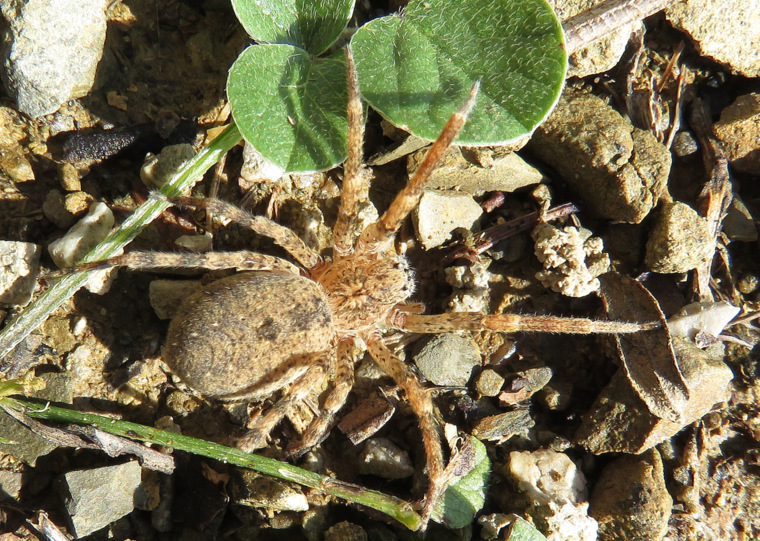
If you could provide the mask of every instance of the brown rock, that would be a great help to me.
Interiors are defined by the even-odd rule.
[[[678,202],[664,204],[658,213],[646,247],[645,266],[652,271],[660,273],[678,273],[692,270],[712,256],[714,249],[707,221],[686,204]]]
[[[684,419],[679,423],[658,418],[650,412],[626,379],[622,371],[618,371],[597,399],[575,434],[574,439],[592,453],[621,452],[639,454],[651,448],[670,437],[708,413],[716,403],[729,400],[730,395],[729,384],[733,377],[733,372],[725,363],[686,341],[674,339],[674,348],[690,395],[684,409]]]
[[[555,168],[580,196],[585,204],[601,217],[622,222],[639,223],[657,203],[670,171],[671,153],[649,132],[637,129],[601,99],[595,96],[567,89],[552,115],[535,132],[530,147],[539,157]]]
[[[640,456],[622,456],[611,463],[604,469],[591,497],[589,514],[599,522],[599,539],[605,541],[660,541],[667,532],[673,501],[666,488],[662,461],[659,453],[655,448]]]

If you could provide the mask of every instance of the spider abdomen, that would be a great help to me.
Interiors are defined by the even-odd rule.
[[[329,349],[334,332],[331,313],[324,290],[313,281],[300,276],[274,272],[251,272],[237,274],[211,283],[185,300],[170,325],[163,357],[170,368],[187,385],[204,396],[229,400],[265,397],[290,383],[309,367],[308,359]]]

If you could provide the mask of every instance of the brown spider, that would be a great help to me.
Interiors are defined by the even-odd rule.
[[[266,218],[252,215],[219,200],[184,198],[173,199],[172,203],[204,208],[211,213],[239,223],[274,240],[298,262],[298,266],[279,258],[251,252],[200,254],[163,254],[132,252],[107,263],[141,269],[186,266],[209,268],[232,268],[248,271],[213,282],[185,300],[171,324],[162,358],[187,386],[207,397],[223,400],[264,400],[278,391],[285,391],[279,401],[255,420],[255,426],[240,444],[250,450],[263,447],[271,430],[331,373],[333,386],[321,406],[321,411],[290,451],[296,455],[322,442],[354,384],[353,348],[363,345],[381,369],[397,381],[418,418],[426,452],[429,484],[423,505],[422,520],[423,530],[448,481],[435,407],[430,394],[412,370],[384,344],[383,329],[419,333],[436,333],[461,330],[526,331],[577,333],[620,333],[642,331],[647,325],[629,323],[508,314],[486,315],[478,312],[423,315],[408,300],[415,288],[415,276],[405,257],[395,253],[392,242],[401,224],[417,204],[428,178],[463,125],[474,104],[479,85],[474,86],[467,102],[451,117],[421,166],[379,220],[355,235],[358,200],[368,181],[362,165],[363,113],[352,56],[348,50],[349,95],[348,120],[349,155],[345,164],[342,196],[334,231],[333,260],[324,260],[290,230]]]

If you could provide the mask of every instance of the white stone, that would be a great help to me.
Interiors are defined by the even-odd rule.
[[[68,268],[74,265],[104,239],[110,232],[114,224],[114,215],[108,206],[100,201],[91,205],[87,215],[77,222],[62,238],[50,243],[48,250],[53,260],[59,268]],[[106,269],[95,272],[85,285],[89,291],[98,294],[103,294],[107,292],[114,277],[116,269]]]
[[[441,191],[429,190],[424,192],[418,205],[413,214],[413,218],[418,240],[425,249],[430,249],[441,245],[449,239],[453,231],[458,228],[471,229],[482,213],[482,207],[468,194],[451,190]]]
[[[709,302],[693,303],[686,306],[668,320],[668,328],[672,335],[681,337],[694,341],[699,333],[704,333],[716,338],[725,328],[740,312],[740,308],[734,306],[725,300],[718,302]]]

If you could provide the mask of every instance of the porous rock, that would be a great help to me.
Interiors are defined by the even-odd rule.
[[[106,2],[102,0],[12,0],[0,4],[0,11],[8,23],[0,50],[4,69],[0,71],[4,85],[9,94],[14,97],[20,110],[33,118],[55,112],[66,101],[87,95],[94,83],[97,66],[102,56],[106,33]]]
[[[671,165],[671,155],[667,148],[656,140],[650,132],[635,128],[603,100],[595,96],[568,88],[551,116],[537,129],[529,146],[539,157],[557,170],[590,209],[603,218],[621,222],[638,223],[645,218],[656,204],[667,181]]]
[[[725,65],[734,72],[747,77],[760,77],[760,19],[757,15],[760,11],[760,0],[683,0],[671,4],[665,11],[667,18],[674,27],[687,33],[692,39],[699,53],[712,58],[718,62]]]
[[[661,273],[678,273],[692,270],[713,255],[714,246],[710,239],[710,233],[707,221],[686,204],[678,202],[664,204],[658,212],[646,246],[645,265],[651,271]]]
[[[660,541],[666,535],[673,501],[666,488],[662,460],[659,453],[655,448],[639,456],[627,455],[616,459],[605,467],[591,497],[589,513],[599,524],[599,537],[606,541]]]
[[[511,452],[509,459],[509,470],[521,490],[527,494],[534,503],[526,512],[545,534],[549,541],[592,541],[597,539],[597,522],[588,515],[588,508],[585,478],[567,455],[549,449],[542,449],[532,452]]]
[[[0,305],[9,306],[24,305],[28,303],[35,288],[41,250],[40,246],[31,243],[11,241],[0,241]]]
[[[723,144],[723,148],[733,168],[737,170],[753,174],[760,172],[760,93],[753,93],[740,96],[728,107],[722,111],[719,121],[714,124],[713,129],[715,135]]]
[[[545,223],[537,226],[532,233],[535,244],[535,254],[545,269],[536,274],[536,278],[540,280],[544,286],[569,297],[582,297],[599,290],[600,286],[598,276],[610,270],[610,258],[603,250],[603,241],[596,237],[583,237],[577,228],[568,226],[561,230]]]
[[[65,506],[70,518],[75,535],[80,538],[101,529],[131,512],[135,507],[141,495],[141,467],[135,460],[120,465],[84,470],[74,470],[62,476],[61,488]]]

